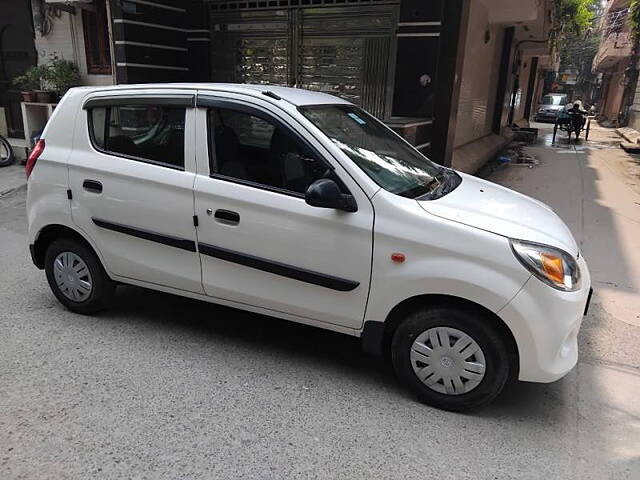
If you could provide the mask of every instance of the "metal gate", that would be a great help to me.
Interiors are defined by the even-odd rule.
[[[250,2],[243,3],[247,8],[230,10],[224,7],[225,3],[210,4],[212,45],[211,50],[212,80],[220,82],[271,84],[299,87],[333,94],[357,104],[379,117],[383,118],[391,112],[393,69],[395,54],[395,28],[397,24],[398,3],[368,2],[365,7],[361,4],[337,7],[325,5],[311,8],[289,5],[295,2],[291,1],[282,9],[248,8]]]

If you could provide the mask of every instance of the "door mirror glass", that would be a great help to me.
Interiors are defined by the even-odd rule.
[[[309,186],[306,192],[305,197],[306,203],[312,206],[323,208],[328,208],[340,210],[348,212],[353,212],[357,211],[357,205],[353,196],[349,194],[343,194],[335,181],[327,178],[323,178],[316,181]]]

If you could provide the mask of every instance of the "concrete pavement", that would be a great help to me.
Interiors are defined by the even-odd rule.
[[[596,296],[580,336],[581,362],[565,379],[550,385],[518,384],[509,387],[495,403],[478,413],[463,415],[440,411],[420,404],[398,384],[388,366],[361,353],[356,339],[282,321],[132,287],[120,288],[112,309],[94,317],[77,316],[62,309],[49,290],[43,274],[30,264],[25,236],[24,190],[20,189],[0,200],[0,479],[120,479],[304,478],[337,479],[640,479],[640,331],[624,300],[637,297],[637,254],[633,250],[634,198],[614,167],[614,149],[603,140],[585,148],[551,148],[543,144],[526,149],[541,158],[538,167],[509,166],[498,169],[491,178],[549,202],[578,236],[596,281]]]
[[[26,176],[24,166],[17,163],[9,166],[0,168],[0,197],[15,189],[26,185]]]

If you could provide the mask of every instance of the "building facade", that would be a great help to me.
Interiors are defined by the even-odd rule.
[[[627,124],[629,120],[629,107],[632,102],[634,93],[632,73],[636,68],[632,65],[633,43],[629,22],[629,6],[630,0],[608,0],[600,24],[600,45],[593,62],[593,70],[602,75],[600,90],[600,102],[598,106],[598,111],[603,120],[617,126],[622,126]]]
[[[34,41],[40,64],[56,55],[76,62],[85,85],[128,83],[211,81],[284,85],[326,92],[346,98],[376,115],[435,161],[473,172],[505,143],[507,125],[528,119],[536,99],[547,48],[551,1],[544,0],[315,0],[32,0]]]

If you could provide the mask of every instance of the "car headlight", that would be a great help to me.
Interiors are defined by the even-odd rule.
[[[559,290],[566,291],[577,291],[580,287],[580,271],[577,263],[571,255],[557,248],[542,244],[537,243],[511,239],[510,241],[512,249],[517,259],[536,277],[548,285]]]
[[[543,113],[545,112],[545,108],[539,108],[539,113]]]

